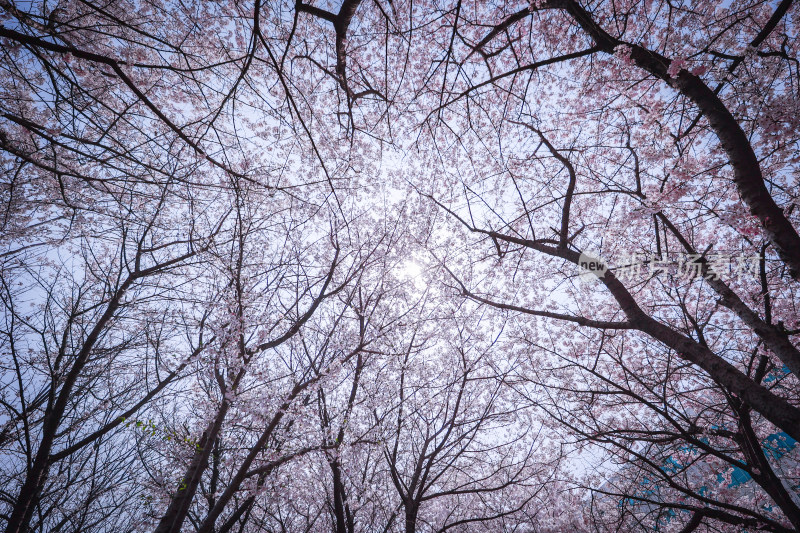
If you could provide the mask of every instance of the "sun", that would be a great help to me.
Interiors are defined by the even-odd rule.
[[[417,278],[422,275],[423,270],[421,265],[417,262],[413,260],[407,260],[402,263],[400,268],[401,276],[405,278]]]
[[[409,259],[404,261],[397,267],[398,277],[401,281],[408,283],[410,282],[417,290],[424,290],[427,285],[424,276],[424,266],[420,263],[412,259]]]

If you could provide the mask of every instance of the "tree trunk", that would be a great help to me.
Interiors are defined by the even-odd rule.
[[[419,505],[417,502],[409,502],[405,507],[405,533],[416,533],[416,524]]]
[[[208,428],[203,434],[196,447],[195,452],[183,479],[168,508],[157,527],[154,533],[179,533],[188,512],[202,476],[209,464],[209,460],[213,447],[212,443],[217,439],[229,407],[228,401],[223,401],[215,419],[210,423]]]

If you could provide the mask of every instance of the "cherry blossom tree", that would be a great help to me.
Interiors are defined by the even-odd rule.
[[[403,354],[396,364],[397,381],[396,402],[389,411],[375,412],[384,427],[383,452],[391,479],[400,501],[400,513],[406,533],[421,530],[445,531],[467,527],[472,531],[482,526],[491,531],[499,522],[523,511],[537,497],[547,478],[559,470],[557,458],[547,465],[539,462],[547,453],[536,458],[533,449],[543,446],[538,436],[527,422],[525,411],[504,395],[509,392],[502,375],[485,358],[492,345],[483,348],[477,334],[455,326],[447,343],[433,343],[423,332],[413,331]]]
[[[588,487],[617,496],[605,499],[612,513],[620,501],[645,501],[661,520],[668,511],[689,530],[708,522],[783,530],[797,526],[797,495],[792,478],[779,479],[761,447],[771,434],[798,439],[796,315],[796,222],[790,221],[797,195],[795,119],[768,102],[797,101],[796,73],[790,44],[796,18],[788,2],[776,5],[629,5],[538,2],[496,15],[461,3],[441,10],[453,42],[437,75],[445,89],[434,96],[424,148],[443,175],[439,187],[418,186],[421,195],[450,217],[452,231],[459,231],[471,253],[439,255],[450,270],[453,288],[467,298],[538,325],[520,332],[537,362],[520,380],[549,368],[536,382],[540,396],[524,393],[579,439],[597,442],[622,465],[616,479],[632,479],[625,488]],[[696,473],[695,462],[704,462],[707,472],[745,469],[757,485],[754,498],[730,489],[707,495],[711,481],[676,480],[676,471]],[[584,284],[579,265],[593,262],[603,267]],[[641,472],[663,497],[643,495]],[[562,333],[547,340],[541,330],[545,322]],[[676,461],[667,472],[665,459]]]
[[[6,531],[337,531],[790,531],[800,529],[800,367],[798,153],[800,8],[790,0],[736,2],[576,0],[411,2],[400,0],[201,2],[0,1],[0,161],[2,165],[0,391],[0,515]]]

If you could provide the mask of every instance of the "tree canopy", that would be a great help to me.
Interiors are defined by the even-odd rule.
[[[800,531],[800,6],[790,0],[719,2],[703,0],[533,0],[529,2],[464,0],[253,0],[0,0],[0,303],[0,525],[8,533],[48,532],[406,532]]]

